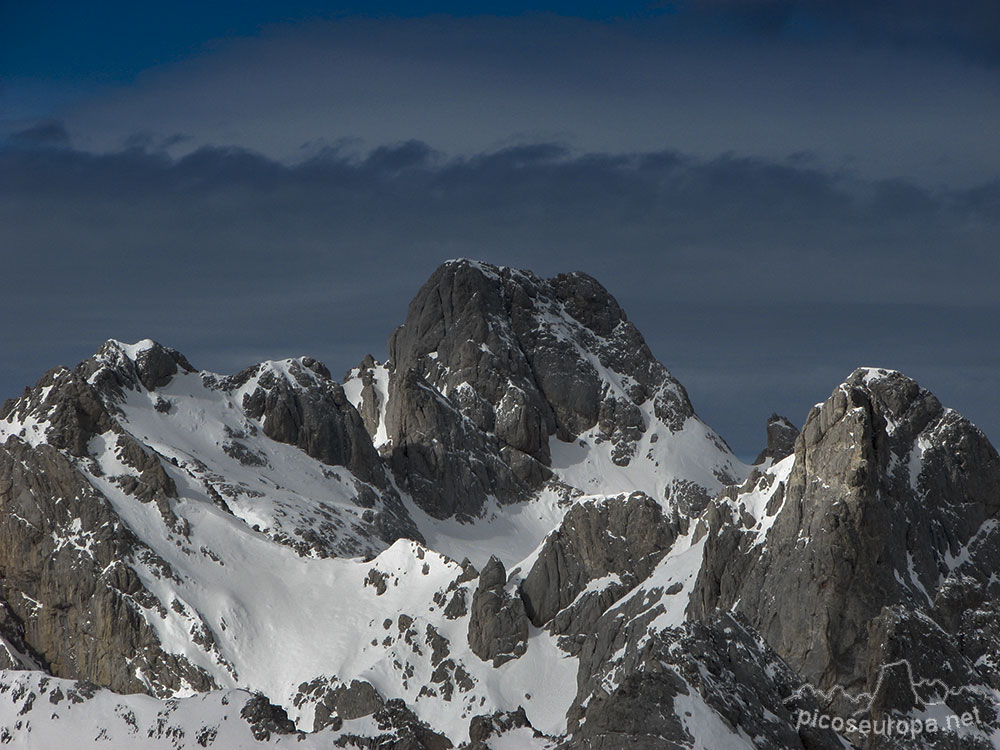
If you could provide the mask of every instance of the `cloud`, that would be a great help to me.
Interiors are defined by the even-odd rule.
[[[157,338],[186,352],[197,365],[229,372],[266,357],[310,353],[342,371],[372,349],[377,356],[422,280],[446,257],[471,256],[552,274],[577,268],[595,275],[621,300],[656,352],[684,380],[699,410],[745,455],[757,454],[767,414],[776,409],[798,420],[857,364],[903,367],[998,437],[1000,414],[993,391],[1000,371],[995,338],[1000,229],[1000,155],[993,135],[1000,116],[997,4],[976,2],[681,0],[656,6],[586,5],[591,20],[541,15],[483,16],[344,18],[266,26],[257,36],[188,45],[193,54],[103,89],[62,75],[43,85],[25,72],[3,86],[11,120],[0,121],[0,249],[3,259],[0,395],[10,395],[56,362],[70,364],[90,354],[104,338]],[[34,58],[47,65],[64,58],[36,46]]]
[[[596,21],[551,16],[340,19],[266,27],[258,37],[221,41],[187,60],[147,70],[133,82],[74,102],[60,113],[79,146],[94,151],[115,151],[138,132],[164,137],[183,132],[190,138],[169,148],[177,156],[204,146],[241,146],[290,164],[311,157],[327,146],[353,142],[359,152],[416,139],[441,152],[470,156],[512,145],[554,141],[592,152],[656,152],[670,147],[707,160],[728,152],[775,161],[803,151],[829,169],[847,169],[871,179],[905,177],[926,185],[975,185],[1000,174],[1000,157],[991,134],[1000,115],[996,69],[927,45],[874,42],[883,35],[904,38],[854,3],[840,21],[825,3],[750,3],[760,14],[783,13],[779,33],[738,4],[717,12],[699,6],[634,20]],[[791,21],[809,10],[820,32],[804,40]]]
[[[619,154],[582,152],[545,142],[453,158],[413,140],[359,154],[331,147],[293,166],[245,149],[205,147],[179,158],[137,145],[111,154],[23,147],[0,150],[0,212],[9,267],[55,284],[50,267],[76,263],[99,284],[109,268],[127,267],[138,258],[180,288],[199,283],[182,271],[184,264],[197,265],[202,279],[230,271],[273,280],[300,278],[303,263],[324,274],[385,267],[384,261],[424,256],[430,265],[443,253],[524,258],[550,257],[553,269],[578,262],[613,270],[622,259],[707,283],[720,263],[741,272],[713,280],[696,298],[757,299],[759,287],[784,282],[783,298],[904,302],[934,274],[936,298],[959,304],[989,304],[995,295],[978,267],[999,239],[997,181],[962,190],[932,190],[901,179],[870,181],[813,167],[799,159],[777,162],[729,155],[706,160],[671,151]],[[681,286],[674,295],[692,296],[692,286]]]
[[[706,0],[681,0],[669,5],[674,13],[681,16],[694,27],[711,28],[726,26],[771,39],[780,38],[815,40],[819,38],[840,38],[871,46],[886,45],[924,52],[945,52],[976,63],[994,65],[1000,63],[1000,6],[989,0],[957,0],[945,3],[935,0],[883,0],[875,4],[869,0]]]
[[[343,371],[369,350],[384,356],[384,342],[422,281],[446,258],[468,256],[551,274],[574,269],[590,272],[617,295],[661,358],[683,378],[706,416],[745,454],[756,453],[760,425],[773,408],[798,416],[856,365],[873,363],[931,373],[937,388],[970,398],[969,372],[998,373],[989,321],[999,318],[994,282],[1000,272],[1000,185],[994,181],[966,190],[934,190],[903,180],[866,180],[816,167],[805,156],[778,162],[731,155],[705,160],[672,150],[647,153],[587,153],[553,143],[526,144],[455,158],[414,140],[366,151],[332,147],[293,165],[244,149],[202,148],[179,159],[135,143],[111,154],[25,146],[0,148],[0,236],[7,287],[0,300],[0,350],[7,352],[0,384],[9,395],[50,366],[86,357],[104,338],[157,338],[186,352],[197,365],[229,371],[266,357],[311,353]],[[1000,414],[971,415],[996,435]]]
[[[25,129],[17,131],[7,136],[6,143],[8,147],[33,149],[40,148],[68,148],[71,144],[68,132],[61,122],[49,120],[41,122]]]

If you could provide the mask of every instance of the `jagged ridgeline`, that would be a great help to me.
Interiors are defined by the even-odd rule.
[[[806,418],[801,433],[785,417],[770,418],[765,448],[753,466],[744,465],[697,415],[682,385],[657,361],[616,300],[591,277],[577,273],[542,279],[532,273],[463,260],[444,263],[421,288],[389,342],[389,362],[366,357],[340,383],[312,357],[264,362],[230,376],[196,370],[182,354],[154,342],[108,342],[75,369],[56,368],[0,410],[0,741],[24,747],[104,747],[499,748],[974,748],[1000,747],[1000,528],[1000,458],[981,431],[903,375],[889,370],[858,369]],[[920,721],[969,714],[976,721],[905,737],[851,733],[814,717],[855,715],[859,705],[874,718]],[[902,665],[909,680],[885,679]]]

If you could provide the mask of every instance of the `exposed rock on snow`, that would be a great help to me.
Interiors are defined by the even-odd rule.
[[[523,603],[519,597],[509,595],[504,589],[508,578],[502,562],[497,557],[492,557],[481,572],[478,585],[473,596],[469,621],[468,639],[472,652],[484,660],[492,660],[493,666],[498,667],[511,659],[517,658],[525,654],[528,635],[528,623]]]
[[[697,417],[682,386],[656,360],[615,299],[593,279],[577,272],[552,278],[465,260],[445,263],[420,290],[390,341],[389,363],[366,357],[339,385],[313,357],[264,362],[229,377],[195,370],[180,353],[153,342],[109,342],[76,369],[55,368],[0,411],[0,743],[30,747],[301,747],[558,750],[637,748],[895,748],[896,739],[842,733],[798,721],[799,712],[856,712],[914,720],[975,711],[975,727],[907,739],[907,747],[1000,747],[1000,459],[979,429],[899,372],[858,369],[797,429],[783,416],[770,418],[767,447],[752,470],[735,459],[723,440]]]
[[[679,520],[667,520],[660,505],[641,492],[627,498],[617,497],[598,502],[590,501],[573,506],[558,528],[547,538],[520,589],[532,622],[539,627],[547,623],[572,604],[575,611],[555,625],[555,633],[588,632],[590,617],[579,617],[585,610],[595,608],[591,599],[602,602],[597,608],[598,615],[623,593],[647,578],[672,545],[677,535]]]
[[[811,410],[793,454],[774,468],[788,478],[771,482],[752,476],[742,489],[708,510],[704,561],[690,610],[700,618],[709,618],[720,608],[738,611],[796,671],[816,686],[861,690],[875,686],[882,666],[907,653],[919,670],[918,679],[954,678],[959,686],[997,685],[992,656],[1000,643],[990,631],[970,638],[976,622],[984,622],[1000,594],[995,573],[1000,562],[997,515],[1000,510],[1000,458],[977,427],[941,405],[934,396],[900,373],[866,368],[857,370],[821,405]],[[943,641],[970,645],[942,649]],[[763,539],[759,519],[767,520]]]

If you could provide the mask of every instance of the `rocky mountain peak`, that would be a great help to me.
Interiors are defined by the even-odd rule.
[[[770,464],[778,462],[793,452],[795,441],[799,434],[799,429],[787,418],[773,412],[766,425],[766,448],[758,455],[753,465]]]
[[[189,372],[195,371],[184,355],[173,349],[164,346],[150,339],[145,339],[133,344],[128,344],[112,339],[104,343],[93,357],[81,364],[81,374],[102,391],[117,391],[123,388],[133,390],[142,387],[149,392],[166,385],[179,370]]]
[[[466,260],[446,262],[431,275],[409,306],[406,321],[390,337],[390,381],[385,423],[393,470],[421,506],[434,516],[477,516],[490,495],[505,503],[523,499],[551,477],[553,440],[568,444],[583,437],[609,446],[611,462],[620,467],[636,466],[645,458],[655,465],[654,449],[640,455],[639,444],[680,433],[695,415],[685,390],[653,356],[643,338],[608,290],[584,273],[563,274],[547,280],[525,271]],[[699,508],[714,490],[741,472],[719,436],[705,432],[699,439],[714,443],[702,451],[714,464],[705,478],[672,487],[676,503]]]
[[[886,606],[902,606],[939,619],[943,594],[953,590],[952,577],[981,581],[973,589],[991,585],[988,573],[999,557],[985,540],[993,535],[1000,510],[1000,458],[983,433],[905,375],[889,370],[865,368],[854,371],[824,402],[812,409],[795,444],[794,454],[750,482],[710,513],[705,558],[694,608],[706,615],[718,605],[744,613],[775,650],[805,677],[818,685],[861,686],[870,677],[872,649],[879,647],[869,636]],[[782,605],[789,599],[796,602],[794,609]]]

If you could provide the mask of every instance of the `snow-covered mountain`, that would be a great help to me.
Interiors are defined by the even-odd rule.
[[[339,383],[312,357],[262,363],[231,376],[198,371],[179,353],[154,342],[109,342],[75,369],[56,368],[0,410],[0,740],[18,747],[66,747],[70,742],[115,747],[315,747],[448,748],[889,747],[797,720],[831,707],[828,688],[861,689],[877,678],[881,665],[912,655],[922,677],[960,679],[981,720],[961,747],[1000,746],[995,709],[1000,631],[992,625],[997,599],[996,513],[1000,510],[1000,460],[982,433],[899,373],[860,369],[809,415],[800,435],[787,419],[771,418],[767,446],[754,468],[738,462],[720,436],[698,418],[683,388],[655,358],[611,294],[583,273],[541,279],[531,273],[465,260],[443,264],[418,292],[402,325],[392,335],[386,364],[367,357]],[[913,716],[925,709],[882,696],[872,705]]]

